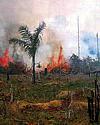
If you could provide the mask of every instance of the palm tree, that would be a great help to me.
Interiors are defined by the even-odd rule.
[[[32,83],[35,83],[35,56],[37,49],[39,46],[41,39],[42,41],[41,33],[43,29],[44,29],[46,25],[45,22],[43,22],[40,24],[39,25],[34,32],[35,33],[32,33],[30,32],[28,27],[26,26],[22,26],[19,28],[19,32],[21,36],[21,38],[20,39],[16,38],[13,38],[9,40],[9,43],[12,44],[20,44],[18,45],[22,47],[26,50],[24,51],[29,53],[28,54],[31,58],[32,56],[32,64],[33,70],[32,75],[33,73],[32,78]]]

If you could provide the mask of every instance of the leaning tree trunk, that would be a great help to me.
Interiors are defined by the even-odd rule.
[[[35,84],[36,83],[35,78],[35,56],[33,56],[32,59],[32,64],[33,68],[32,75],[32,83]]]

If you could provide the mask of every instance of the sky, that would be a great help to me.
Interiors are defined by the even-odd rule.
[[[31,31],[32,30],[33,31],[38,25],[41,21],[45,21],[46,25],[46,28],[44,32],[43,41],[40,46],[37,53],[36,58],[37,62],[42,61],[40,62],[47,61],[47,58],[53,54],[58,50],[59,50],[59,46],[62,45],[65,58],[67,58],[73,54],[73,53],[77,54],[77,18],[79,15],[80,35],[80,53],[81,57],[91,56],[92,57],[96,57],[96,33],[100,31],[100,0],[0,0],[0,43],[1,49],[5,49],[8,45],[8,40],[11,38],[16,36],[18,29],[19,25],[28,25]],[[17,51],[23,55],[24,60],[26,59],[26,55],[23,52],[19,51]],[[99,41],[100,41],[100,34],[99,36]],[[42,54],[42,59],[41,56],[41,52]],[[99,46],[100,46],[100,42],[99,42]]]

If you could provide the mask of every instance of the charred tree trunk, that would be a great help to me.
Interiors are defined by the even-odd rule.
[[[90,119],[90,122],[98,123],[99,121],[99,108],[100,110],[99,103],[99,87],[97,78],[96,76],[95,85],[95,94],[92,90],[91,92],[91,96],[89,97],[88,98],[88,111]],[[94,103],[93,104],[93,102],[94,102]]]
[[[91,118],[93,123],[94,119],[94,104],[93,106],[94,98],[94,93],[91,89]]]
[[[47,76],[48,72],[47,68],[45,68],[44,73],[45,76]]]
[[[7,68],[6,77],[7,75],[7,82],[8,82],[10,78],[9,75],[9,68]]]
[[[92,97],[88,97],[88,111],[91,124],[94,120],[94,115],[93,102],[93,98]]]
[[[95,122],[98,122],[99,118],[99,91],[98,82],[96,78],[95,83]]]
[[[32,59],[32,69],[33,67],[32,76],[32,83],[35,84],[36,82],[35,77],[36,79],[35,74],[35,56],[33,56]]]

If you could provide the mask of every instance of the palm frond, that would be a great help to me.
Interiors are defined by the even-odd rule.
[[[45,27],[46,26],[45,22],[41,22],[43,23],[39,24],[39,27],[35,29],[37,30],[34,31],[34,33],[32,37],[32,46],[38,47],[40,43],[40,42],[42,39],[41,35],[40,35],[42,31]]]
[[[32,37],[32,35],[29,30],[27,26],[22,26],[19,28],[19,32],[21,35],[23,40],[27,41],[31,41]]]
[[[45,29],[46,25],[44,21],[43,22],[39,24],[40,25],[36,28],[35,32],[37,32],[41,33],[42,30]]]
[[[9,40],[9,43],[12,44],[12,43],[17,44],[23,48],[26,50],[24,51],[27,51],[30,57],[35,55],[37,49],[42,39],[41,34],[42,31],[45,27],[46,25],[43,21],[40,25],[39,23],[38,29],[37,27],[33,34],[31,34],[31,32],[29,30],[27,26],[22,26],[19,28],[19,32],[21,35],[21,39],[13,38]]]
[[[28,49],[30,46],[30,44],[20,39],[14,38],[13,38],[9,40],[9,44],[17,44],[22,47],[25,48],[27,47]]]

